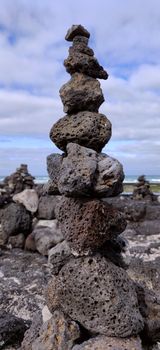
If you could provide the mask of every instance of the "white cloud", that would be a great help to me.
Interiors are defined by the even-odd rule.
[[[94,48],[96,56],[109,72],[109,79],[101,82],[106,101],[100,109],[109,117],[113,125],[113,137],[111,142],[106,146],[105,150],[110,150],[112,154],[121,160],[128,172],[135,167],[138,173],[142,166],[150,166],[151,171],[158,171],[159,159],[160,121],[160,104],[159,100],[160,88],[160,67],[159,63],[160,51],[160,37],[159,33],[160,13],[160,0],[134,0],[111,0],[105,0],[95,1],[91,0],[78,2],[71,0],[54,2],[50,0],[1,0],[0,9],[0,47],[1,51],[0,60],[0,135],[39,136],[47,139],[50,128],[55,121],[63,116],[63,108],[59,96],[59,87],[70,78],[62,64],[65,57],[67,57],[68,45],[64,39],[67,29],[74,23],[81,23],[86,26],[91,33],[90,45]],[[16,163],[15,157],[10,158],[10,149],[5,150],[3,144],[3,153],[0,159],[3,158],[3,170],[6,165],[9,172],[10,165]],[[30,161],[31,154],[26,144],[26,150],[15,149],[19,161],[25,156]],[[42,168],[43,163],[36,150],[37,161],[31,157],[31,166]],[[114,142],[116,146],[112,148]],[[2,160],[0,165],[2,170]]]

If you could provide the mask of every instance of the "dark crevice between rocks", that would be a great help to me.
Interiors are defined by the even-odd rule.
[[[90,332],[76,320],[77,325],[78,324],[80,331],[80,336],[77,340],[76,338],[74,345],[79,345],[86,341],[87,341],[93,337],[93,335],[91,332]],[[95,336],[97,336],[97,334],[94,335]]]

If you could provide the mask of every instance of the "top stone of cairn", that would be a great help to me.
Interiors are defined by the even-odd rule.
[[[73,41],[74,37],[77,36],[83,36],[87,38],[88,38],[90,37],[90,33],[81,25],[72,25],[72,27],[68,30],[66,35],[65,38],[68,41]]]

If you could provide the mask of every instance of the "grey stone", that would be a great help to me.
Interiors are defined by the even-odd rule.
[[[116,338],[104,336],[98,336],[96,337],[91,339],[87,341],[86,341],[80,345],[75,345],[73,348],[73,350],[143,350],[140,338],[138,337],[133,337],[126,339]]]
[[[100,333],[109,336],[125,338],[126,337],[138,334],[143,329],[144,325],[143,319],[139,311],[136,291],[133,283],[130,279],[125,271],[100,256],[96,256],[92,257],[89,257],[73,259],[63,266],[58,275],[53,277],[49,283],[47,295],[47,304],[51,312],[52,312],[59,307],[73,319],[83,325],[86,329],[94,334]]]
[[[63,160],[60,172],[60,177],[58,183],[58,187],[61,194],[70,195],[74,195],[72,196],[86,194],[90,193],[91,194],[93,190],[93,184],[94,184],[97,165],[97,156],[96,152],[92,150],[78,145],[79,144],[69,143],[67,146],[67,157],[63,159]]]
[[[83,36],[87,38],[91,37],[90,36],[90,33],[81,25],[72,25],[72,27],[68,30],[66,35],[65,38],[67,41],[71,41],[75,38],[74,37],[78,35]]]
[[[3,209],[3,212],[1,220],[2,229],[8,237],[15,234],[22,233],[28,233],[31,227],[31,218],[30,214],[25,208],[23,205],[15,203],[11,203],[4,208],[6,209]]]
[[[158,220],[146,220],[142,222],[139,222],[138,226],[137,224],[136,230],[137,234],[145,235],[146,236],[150,235],[159,234],[160,232],[160,221]]]
[[[146,209],[146,219],[149,220],[160,220],[160,205],[152,205],[148,203],[147,202]]]
[[[25,235],[22,233],[17,234],[19,235],[14,236],[10,236],[8,240],[8,244],[11,245],[12,248],[21,248],[23,249],[25,242]]]
[[[93,150],[79,145],[74,143],[69,143],[66,148],[67,153],[67,157],[64,157],[60,171],[58,186],[60,193],[68,196],[87,195],[97,196],[101,197],[106,196],[114,196],[120,193],[123,189],[122,184],[124,178],[123,167],[116,159],[112,158],[107,155],[103,154],[99,154]]]
[[[51,264],[52,264],[52,273],[54,274],[58,274],[58,273],[62,267],[63,266],[64,266],[67,261],[68,261],[71,256],[71,252],[68,244],[65,240],[59,243],[54,247],[49,250],[48,255],[48,263]]]
[[[50,178],[52,182],[53,183],[49,185],[52,187],[52,194],[59,194],[58,185],[59,175],[62,162],[63,158],[63,156],[59,154],[54,154],[54,153],[47,156],[47,170]]]
[[[66,152],[66,147],[68,143],[72,142],[92,149],[98,152],[100,152],[105,145],[109,140],[111,136],[111,124],[105,115],[86,111],[71,115],[66,116],[58,120],[53,126],[50,132],[50,136],[51,140],[55,143],[57,147]]]
[[[0,348],[3,349],[8,345],[12,345],[13,346],[18,344],[20,345],[23,338],[25,332],[30,325],[30,322],[25,321],[21,318],[19,318],[12,314],[5,311],[0,311]]]
[[[56,216],[60,224],[61,230],[63,233],[65,238],[68,242],[71,249],[72,254],[77,255],[81,255],[88,254],[92,251],[94,251],[101,247],[107,240],[114,239],[119,234],[125,230],[126,224],[123,213],[119,212],[111,206],[104,202],[99,200],[93,199],[77,198],[71,198],[63,197],[59,203],[56,208]]]
[[[21,349],[19,350],[33,350],[32,344],[39,335],[39,332],[42,325],[42,315],[41,311],[37,311],[33,317],[32,323],[30,328],[25,333],[23,341],[21,345]]]
[[[51,278],[51,270],[47,263],[47,258],[37,253],[28,252],[24,250],[20,249],[3,250],[0,259],[0,310],[4,310],[8,313],[15,315],[21,319],[28,320],[32,320],[34,315],[37,311],[42,309],[44,305],[46,305],[44,294],[44,289],[45,289],[49,279]]]
[[[160,340],[160,299],[159,295],[158,295],[151,290],[145,287],[142,287],[142,285],[137,285],[137,291],[139,306],[140,310],[145,322],[145,324],[143,332],[141,335],[142,338],[145,343],[155,343]]]
[[[37,192],[33,189],[26,189],[21,192],[14,195],[13,197],[13,201],[19,203],[23,204],[26,209],[32,213],[35,213],[37,211],[38,207],[38,197]]]
[[[85,110],[96,112],[98,112],[98,109],[103,102],[104,102],[104,98],[100,85],[99,81],[95,79],[80,73],[75,73],[69,81],[61,87],[60,91],[60,95],[62,102],[64,106],[64,112],[68,113],[69,114]]]
[[[69,54],[73,54],[76,51],[86,54],[90,56],[94,56],[94,52],[91,48],[87,46],[88,43],[88,39],[84,37],[80,36],[76,36],[73,40],[73,46],[69,48]],[[83,40],[86,39],[87,39],[87,40]]]
[[[105,81],[108,77],[108,76],[107,72],[102,68],[104,67],[100,66],[96,58],[87,54],[79,52],[79,51],[74,49],[74,51],[70,52],[68,58],[64,61],[64,65],[66,69],[66,71],[72,75],[77,72],[85,74],[93,78],[105,79]]]
[[[39,219],[43,219],[50,220],[55,219],[55,207],[57,203],[59,197],[55,195],[44,195],[46,196],[41,196],[39,201],[38,210],[38,217]]]
[[[58,350],[71,350],[74,344],[75,340],[79,338],[80,336],[80,332],[78,324],[77,324],[72,320],[68,317],[64,317],[63,313],[58,311],[55,311],[52,317],[48,321],[43,324],[39,332],[39,336],[34,342],[33,340],[32,349],[37,350],[47,350],[51,349]]]
[[[58,243],[62,241],[63,237],[60,230],[57,220],[54,220],[54,227],[53,224],[51,229],[47,227],[40,226],[36,226],[36,227],[32,233],[32,234],[34,237],[35,244],[37,251],[43,255],[48,255],[48,250],[54,246]]]
[[[146,202],[142,201],[134,200],[129,197],[118,197],[116,198],[105,198],[104,200],[113,205],[119,210],[126,214],[125,215],[125,216],[128,221],[134,222],[141,221],[144,219],[146,212]]]
[[[122,192],[123,190],[122,181],[123,183],[124,177],[123,168],[120,162],[114,158],[107,156],[109,155],[103,154],[99,154],[98,156],[97,173],[97,177],[96,182],[94,186],[94,190],[97,195],[106,196],[115,196]]]

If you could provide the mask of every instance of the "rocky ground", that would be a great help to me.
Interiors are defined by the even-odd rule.
[[[3,317],[4,313],[20,318],[20,322],[14,319],[14,332],[17,332],[17,327],[21,324],[20,328],[22,332],[28,328],[33,317],[38,311],[43,310],[44,318],[47,311],[45,304],[45,288],[52,274],[52,265],[48,263],[48,258],[35,252],[30,252],[20,249],[12,249],[1,247],[0,254],[0,310],[1,316],[0,327],[1,331],[0,336],[0,349],[19,349],[19,343],[10,348],[7,344],[3,344],[2,332],[4,328],[4,321]],[[156,204],[121,198],[107,200],[115,204],[120,209],[125,212],[128,219],[128,224],[126,229],[122,235],[128,242],[126,251],[124,254],[125,261],[128,265],[128,273],[130,277],[141,284],[146,286],[158,294],[160,289],[160,205]],[[7,324],[5,318],[5,327],[11,327],[11,323]],[[18,334],[22,334],[18,327]],[[159,333],[156,334],[159,338]]]

